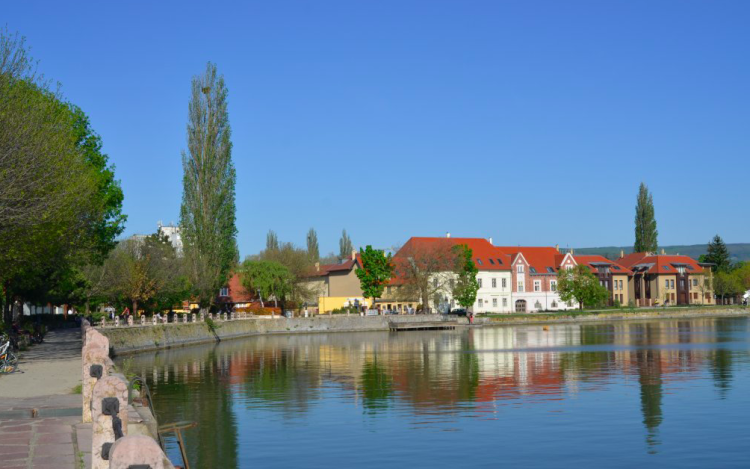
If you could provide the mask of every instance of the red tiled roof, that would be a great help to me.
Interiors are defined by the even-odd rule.
[[[434,237],[412,237],[407,242],[395,255],[394,260],[402,257],[412,249],[428,249],[437,247],[441,244],[449,246],[464,245],[468,246],[472,251],[474,263],[480,271],[509,271],[512,258],[503,251],[493,245],[487,240],[483,238],[456,238]]]
[[[515,247],[500,247],[497,248],[511,255],[514,261],[518,253],[521,253],[528,263],[532,267],[536,270],[535,274],[555,274],[566,255],[561,253],[556,248],[552,247],[523,247],[517,246]],[[555,272],[548,272],[548,267],[552,268]]]
[[[578,265],[587,265],[593,273],[597,272],[596,264],[607,264],[611,266],[611,273],[615,275],[623,275],[625,274],[632,275],[632,271],[623,265],[608,259],[600,255],[573,255],[574,259]]]
[[[330,272],[350,271],[356,264],[360,266],[362,265],[361,257],[359,253],[356,254],[356,259],[349,259],[343,263],[320,265],[317,270],[313,269],[307,277],[320,277],[327,276]]]
[[[702,273],[703,269],[696,260],[688,256],[682,255],[658,255],[647,253],[632,253],[617,260],[617,263],[633,270],[645,269],[645,273],[656,274],[677,274],[676,266],[683,265],[687,266],[687,273]]]

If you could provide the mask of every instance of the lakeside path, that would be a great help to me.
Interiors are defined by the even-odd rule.
[[[19,372],[8,375],[0,375],[0,467],[5,469],[90,468],[91,424],[81,424],[81,394],[73,394],[73,388],[81,383],[81,347],[80,329],[50,331],[45,338],[45,342],[21,353],[19,359]]]

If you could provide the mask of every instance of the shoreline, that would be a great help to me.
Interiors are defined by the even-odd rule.
[[[109,338],[112,356],[120,356],[187,346],[266,335],[366,332],[388,332],[390,322],[410,323],[446,321],[450,319],[433,315],[417,316],[387,316],[367,317],[339,315],[335,316],[319,316],[311,318],[241,319],[226,321],[216,321],[213,329],[205,322],[96,328]],[[508,316],[476,317],[473,327],[501,327],[505,326],[592,323],[663,319],[687,319],[711,317],[750,317],[750,309],[737,307],[715,308],[689,308],[667,311],[607,311],[587,313],[534,313],[524,317]],[[457,327],[470,327],[466,318],[458,318]]]

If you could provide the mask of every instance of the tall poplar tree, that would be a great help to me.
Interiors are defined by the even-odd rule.
[[[181,229],[189,275],[194,291],[203,307],[211,304],[228,277],[230,271],[238,261],[238,250],[236,242],[235,207],[235,189],[236,175],[231,156],[231,131],[227,109],[227,98],[228,92],[223,76],[219,76],[215,65],[209,62],[203,75],[193,77],[192,81],[187,132],[188,149],[182,153],[184,174],[183,181],[183,197],[181,209]]]
[[[312,262],[318,262],[320,257],[319,251],[319,247],[318,243],[317,234],[314,228],[310,228],[307,235],[307,251],[310,258]]]
[[[273,230],[269,230],[267,234],[266,245],[266,251],[270,253],[271,252],[280,251],[280,246],[277,234]]]
[[[348,259],[351,255],[353,250],[353,246],[350,238],[347,234],[346,230],[344,229],[341,236],[339,244],[340,249],[339,256],[340,260]]]
[[[654,208],[652,196],[645,184],[641,182],[637,199],[635,222],[635,237],[634,252],[656,252],[658,247],[657,238],[658,234],[654,212]]]

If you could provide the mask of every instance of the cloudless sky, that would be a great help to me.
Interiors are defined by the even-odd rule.
[[[43,74],[61,83],[64,95],[90,115],[94,129],[99,132],[125,192],[126,234],[154,232],[158,220],[178,222],[182,187],[181,150],[185,149],[190,78],[203,72],[207,61],[215,62],[228,83],[234,160],[237,170],[237,224],[241,257],[264,248],[266,231],[273,228],[282,240],[304,245],[307,229],[316,227],[322,254],[337,250],[341,229],[346,227],[355,245],[400,246],[409,236],[490,236],[497,245],[632,246],[635,198],[641,180],[653,191],[661,245],[705,243],[717,232],[728,242],[750,242],[748,170],[750,147],[750,2],[717,0],[565,1],[382,0],[83,2],[0,0],[0,23],[26,36]]]

